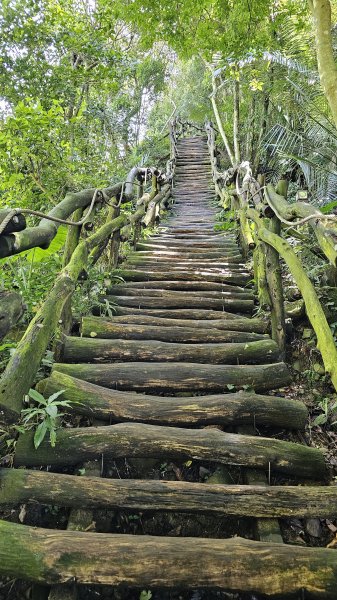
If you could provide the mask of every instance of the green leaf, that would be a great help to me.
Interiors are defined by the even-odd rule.
[[[325,424],[327,421],[327,416],[324,414],[320,414],[322,415],[318,415],[314,420],[313,423],[314,426],[319,425]]]
[[[45,411],[52,419],[55,419],[57,416],[58,410],[57,405],[53,404],[51,404],[46,406]]]
[[[44,439],[48,429],[47,423],[46,421],[42,421],[38,426],[36,429],[34,436],[34,446],[36,450],[40,445]]]
[[[152,596],[152,595],[151,591],[148,591],[144,590],[140,593],[139,600],[151,600]]]
[[[28,395],[34,400],[40,404],[46,405],[46,401],[43,395],[38,392],[38,391],[34,389],[30,389]]]
[[[56,392],[49,397],[48,396],[47,403],[49,404],[51,403],[62,394],[65,392],[65,389],[63,389]]]

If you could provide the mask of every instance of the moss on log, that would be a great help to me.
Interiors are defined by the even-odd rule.
[[[336,555],[332,550],[323,548],[304,548],[279,544],[269,544],[238,538],[224,539],[204,539],[186,538],[93,533],[47,530],[0,521],[0,531],[3,542],[0,549],[0,572],[2,576],[52,584],[69,582],[75,579],[78,584],[94,584],[139,586],[148,588],[159,587],[172,588],[172,584],[180,588],[210,588],[261,593],[266,595],[308,591],[325,598],[334,598],[337,585],[337,570]]]
[[[108,293],[109,295],[118,296],[142,296],[176,298],[189,297],[192,302],[194,298],[231,298],[245,299],[252,300],[253,298],[253,291],[234,286],[229,286],[229,290],[221,284],[214,284],[219,285],[219,289],[211,290],[195,290],[187,288],[181,290],[169,289],[160,289],[159,285],[154,282],[157,288],[146,288],[138,287],[139,284],[134,284],[133,287],[121,285],[109,288]]]
[[[129,362],[131,363],[91,364],[75,364],[55,363],[53,369],[109,388],[127,391],[131,390],[140,392],[151,391],[168,393],[193,392],[217,392],[222,393],[228,391],[228,387],[233,385],[240,389],[243,385],[247,385],[259,391],[274,389],[288,385],[292,379],[285,363],[276,363],[268,365],[205,365],[193,363],[149,363]]]
[[[210,322],[208,327],[183,327],[177,326],[163,327],[157,325],[116,323],[115,320],[109,320],[97,317],[89,317],[82,318],[81,333],[82,337],[95,337],[109,339],[158,340],[166,342],[197,343],[211,343],[245,342],[261,340],[267,337],[265,334],[252,333],[242,331],[221,330],[214,328]]]
[[[234,284],[241,286],[245,286],[250,280],[250,275],[243,273],[237,273],[224,269],[222,273],[217,273],[208,268],[203,269],[201,268],[194,271],[178,270],[173,271],[153,270],[143,270],[139,269],[135,270],[119,269],[113,272],[112,275],[116,275],[123,278],[126,281],[151,281],[171,280],[173,279],[178,280],[205,281]]]
[[[176,481],[157,481],[121,479],[103,479],[95,477],[69,475],[24,469],[0,469],[0,505],[16,505],[29,502],[36,502],[74,508],[92,509],[117,508],[135,510],[165,511],[196,513],[213,513],[221,515],[249,516],[264,519],[279,517],[293,517],[308,518],[312,517],[335,518],[337,511],[337,488],[326,486],[282,486],[268,487],[260,485],[224,485],[207,482],[207,484]]]
[[[51,447],[49,440],[44,440],[36,450],[33,443],[34,431],[21,434],[17,442],[14,459],[14,466],[33,466],[46,465],[57,466],[72,465],[97,458],[103,454],[107,458],[127,457],[168,458],[180,460],[195,459],[241,466],[254,467],[300,477],[308,477],[316,479],[324,479],[327,473],[323,453],[318,449],[276,439],[225,433],[216,429],[190,429],[134,423],[123,423],[108,426],[87,428],[62,429],[58,432],[56,447]]]
[[[260,333],[264,333],[268,331],[269,327],[268,321],[256,318],[252,318],[242,317],[233,313],[229,313],[210,311],[193,311],[179,310],[179,317],[176,311],[169,311],[168,318],[156,316],[156,311],[142,311],[141,315],[137,310],[119,308],[112,318],[111,323],[120,324],[130,324],[147,325],[159,327],[192,327],[196,329],[213,328],[225,331],[240,331]]]
[[[275,427],[304,430],[307,417],[307,409],[303,403],[276,396],[266,396],[247,391],[241,391],[233,393],[186,397],[168,397],[140,394],[110,389],[90,383],[60,372],[54,371],[49,378],[39,382],[38,389],[47,397],[61,389],[65,390],[61,397],[71,402],[68,412],[83,414],[92,418],[97,418],[111,422],[121,422],[125,421],[146,422],[152,424],[160,424],[186,426],[211,424],[230,425],[235,424],[270,425]]]
[[[272,340],[266,339],[249,342],[194,344],[180,343],[172,343],[153,340],[126,340],[122,339],[114,340],[106,339],[64,336],[64,341],[62,358],[64,362],[77,363],[84,362],[84,363],[140,361],[147,362],[188,362],[218,364],[250,364],[276,362],[279,358],[279,350],[277,344]]]
[[[151,290],[147,296],[138,295],[138,297],[126,296],[116,296],[108,295],[102,297],[120,306],[133,307],[140,309],[144,308],[157,309],[178,309],[183,308],[187,309],[191,308],[196,309],[208,309],[220,311],[224,310],[238,312],[251,313],[253,309],[254,305],[253,299],[246,299],[241,297],[223,296],[215,298],[207,296],[205,297],[198,297],[192,296],[185,292],[174,294],[167,293],[160,296],[151,295]]]
[[[115,294],[116,291],[123,291],[127,292],[125,295],[129,295],[127,291],[141,290],[145,293],[146,290],[155,290],[182,291],[203,291],[207,293],[211,291],[220,292],[233,292],[237,294],[243,294],[252,293],[250,289],[244,288],[239,286],[222,283],[202,281],[176,280],[170,280],[132,282],[125,282],[121,285],[117,285],[107,289],[107,293]]]

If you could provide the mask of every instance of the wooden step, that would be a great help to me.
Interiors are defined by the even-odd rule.
[[[265,518],[285,517],[300,518],[321,517],[334,519],[337,512],[337,487],[319,486],[277,486],[273,487],[240,485],[220,485],[174,481],[124,479],[105,479],[94,477],[69,475],[25,469],[0,469],[0,505],[9,504],[14,505],[31,502],[50,504],[52,498],[53,505],[76,508],[80,506],[90,509],[127,509],[131,510],[214,514],[218,515],[247,516]]]
[[[20,436],[17,442],[14,460],[14,466],[34,466],[49,465],[53,467],[72,465],[89,460],[98,459],[103,453],[106,458],[133,457],[161,458],[168,457],[177,460],[200,460],[262,469],[273,474],[280,473],[321,480],[326,478],[327,472],[323,452],[318,449],[277,439],[223,432],[213,428],[191,429],[161,426],[138,423],[120,423],[101,427],[83,427],[72,429],[63,428],[58,432],[56,445],[52,447],[46,438],[36,450],[33,443],[34,433],[30,431]]]
[[[151,340],[107,339],[64,336],[63,341],[62,360],[71,363],[102,363],[120,361],[164,362],[207,363],[214,365],[219,364],[252,364],[276,362],[280,357],[280,352],[276,342],[270,339],[243,342],[211,343],[202,344],[198,343],[174,343]]]
[[[199,309],[211,309],[214,311],[230,311],[246,313],[251,313],[255,304],[252,299],[245,299],[241,297],[223,297],[219,298],[205,297],[200,298],[184,293],[175,297],[168,295],[164,295],[159,297],[151,295],[150,289],[148,295],[136,297],[130,296],[120,296],[106,295],[102,298],[120,306],[150,309]],[[237,281],[242,281],[242,279],[237,278]],[[179,271],[174,272],[179,274]],[[157,273],[160,275],[163,273]]]
[[[336,554],[327,548],[304,548],[279,544],[268,544],[240,538],[216,539],[188,538],[94,533],[42,529],[4,521],[0,521],[0,531],[3,542],[0,546],[0,563],[3,576],[53,584],[75,581],[79,584],[100,584],[116,586],[135,586],[146,589],[155,587],[166,588],[208,588],[271,594],[299,593],[305,590],[334,600],[337,586]],[[18,561],[18,556],[24,556],[24,560]]]
[[[88,316],[82,318],[81,331],[81,337],[95,338],[139,340],[157,340],[166,342],[195,343],[219,343],[250,342],[269,338],[266,334],[250,333],[245,331],[225,330],[213,328],[202,328],[178,326],[162,327],[157,325],[116,323],[112,320]]]
[[[48,396],[63,389],[62,399],[70,401],[69,413],[80,414],[110,422],[121,422],[125,421],[142,422],[153,424],[183,426],[192,427],[198,425],[209,425],[214,424],[226,426],[234,425],[250,425],[257,426],[266,425],[282,428],[303,430],[306,422],[308,411],[303,403],[278,396],[272,396],[257,394],[252,391],[242,391],[231,393],[184,397],[165,397],[108,389],[60,372],[54,371],[48,378],[38,383],[38,390]]]
[[[169,328],[184,327],[198,329],[217,329],[223,331],[240,331],[256,333],[267,333],[269,326],[269,322],[265,320],[240,316],[234,313],[211,311],[193,311],[184,309],[177,311],[173,310],[167,311],[163,311],[149,310],[140,312],[138,310],[119,307],[109,322],[116,323],[146,325]],[[169,314],[166,318],[157,313]]]
[[[185,281],[189,279],[193,281],[215,281],[213,282],[236,284],[240,286],[245,286],[251,279],[249,274],[224,272],[222,273],[215,273],[208,269],[197,269],[193,272],[184,270],[168,271],[158,270],[143,270],[138,268],[137,270],[125,269],[116,269],[113,274],[127,281],[133,281],[166,280],[183,280]]]
[[[108,388],[130,391],[151,392],[170,394],[189,392],[194,393],[222,393],[234,389],[239,389],[243,386],[248,386],[258,391],[263,391],[280,388],[288,385],[292,380],[287,366],[283,362],[263,365],[208,365],[193,363],[128,362],[128,363],[94,364],[76,364],[54,363],[53,369]]]
[[[128,294],[127,290],[131,291],[134,290],[155,290],[182,291],[186,291],[190,293],[195,291],[207,293],[211,291],[220,293],[222,292],[245,295],[245,294],[249,295],[253,293],[249,288],[245,288],[228,284],[214,282],[200,281],[159,280],[158,281],[125,282],[121,285],[117,285],[107,289],[107,293],[114,295],[117,288],[120,288],[127,296]]]

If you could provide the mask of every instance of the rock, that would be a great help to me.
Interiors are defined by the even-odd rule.
[[[317,538],[321,537],[322,533],[322,527],[319,519],[317,518],[311,518],[306,521],[306,530],[309,535],[313,537]]]

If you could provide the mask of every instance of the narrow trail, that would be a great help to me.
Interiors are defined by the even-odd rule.
[[[279,429],[304,430],[307,413],[304,405],[282,395],[268,395],[268,391],[286,387],[292,381],[287,366],[280,359],[277,344],[270,339],[264,319],[253,317],[254,299],[250,273],[245,266],[234,232],[220,233],[215,230],[217,208],[215,204],[207,144],[202,136],[179,140],[172,212],[156,234],[139,244],[120,271],[126,281],[111,287],[106,298],[117,305],[114,318],[84,316],[79,337],[65,337],[61,361],[53,366],[52,375],[38,385],[46,397],[63,388],[65,399],[78,402],[70,410],[91,420],[93,426],[61,429],[54,449],[46,440],[35,451],[30,434],[18,438],[14,466],[28,469],[2,471],[2,489],[8,502],[33,500],[72,508],[69,531],[33,530],[26,540],[23,526],[17,526],[23,548],[29,539],[41,557],[32,579],[54,583],[74,581],[87,584],[223,589],[266,594],[283,594],[315,589],[332,598],[336,574],[331,551],[323,549],[309,549],[283,544],[277,516],[314,516],[323,509],[334,511],[336,500],[329,497],[329,487],[267,486],[273,482],[313,480],[322,482],[326,474],[323,454],[318,449],[280,439]],[[179,536],[182,526],[166,537],[156,530],[152,536],[71,531],[89,529],[96,508],[173,513],[207,515],[198,541]],[[212,539],[206,520],[225,515],[253,518],[252,541],[240,538]],[[111,478],[106,465],[121,458],[131,462],[141,458],[147,476]],[[176,461],[175,481],[160,480],[151,460]],[[203,465],[209,480],[186,481],[186,465]],[[80,464],[86,472],[81,478],[70,473]],[[50,596],[66,598],[63,587]],[[238,474],[235,483],[229,469],[234,467]],[[31,469],[49,465],[49,472]]]

